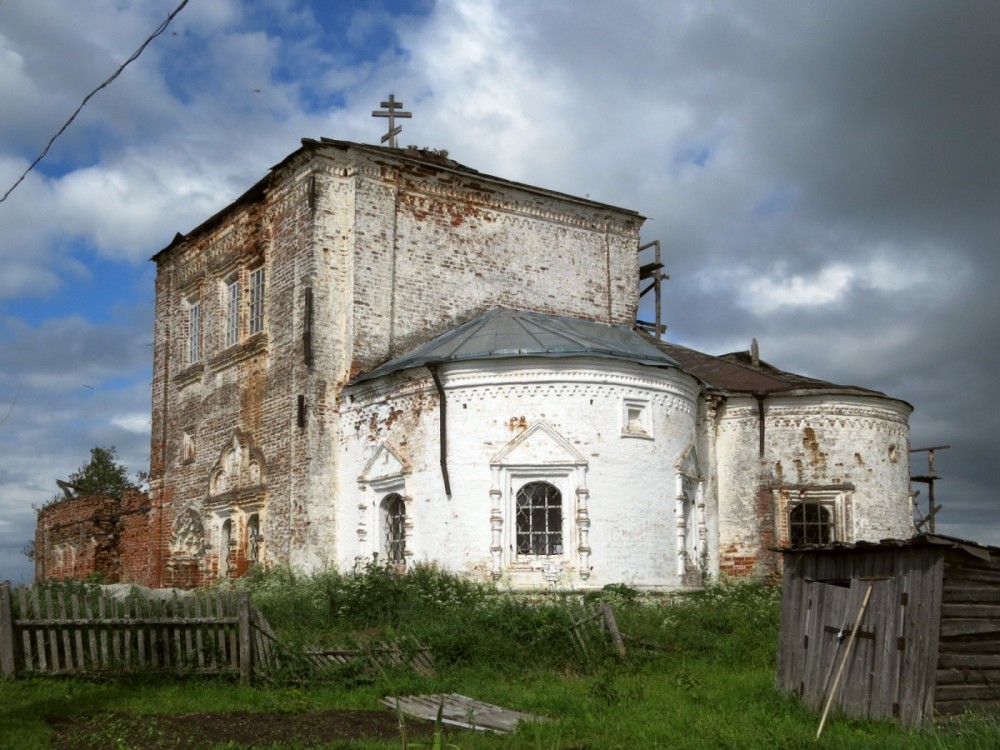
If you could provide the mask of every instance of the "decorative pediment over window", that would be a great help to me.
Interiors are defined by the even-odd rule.
[[[362,473],[358,478],[359,483],[370,483],[389,478],[398,477],[411,472],[410,464],[397,448],[387,441],[383,440],[376,447],[372,456],[366,464]]]
[[[679,474],[692,479],[698,480],[702,479],[696,450],[693,443],[689,443],[682,453],[675,465],[675,471]]]
[[[253,443],[249,436],[237,429],[231,441],[222,449],[218,462],[210,473],[209,494],[213,496],[244,488],[260,486],[265,483],[265,463],[263,454]]]
[[[551,426],[544,422],[537,422],[513,440],[492,459],[491,466],[508,465],[544,465],[549,464],[572,465],[586,465],[587,461],[566,438],[561,435]]]
[[[188,508],[175,519],[172,529],[170,548],[172,553],[185,556],[194,557],[202,554],[205,546],[205,535],[203,523],[199,513],[193,508]]]

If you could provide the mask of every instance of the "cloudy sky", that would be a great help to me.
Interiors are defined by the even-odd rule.
[[[32,567],[19,551],[34,532],[34,511],[97,445],[114,445],[132,471],[147,466],[153,293],[151,255],[241,194],[308,136],[378,143],[386,122],[369,116],[390,91],[412,111],[399,143],[447,149],[453,158],[480,171],[638,210],[648,218],[643,239],[662,241],[670,277],[663,300],[669,339],[715,354],[746,349],[756,336],[763,358],[783,369],[878,389],[913,403],[912,446],[951,445],[937,456],[940,531],[1000,545],[1000,502],[991,479],[1000,452],[1000,410],[992,402],[1000,358],[1000,43],[1000,2],[904,0],[731,0],[192,0],[115,82],[96,94],[46,157],[0,207],[0,577],[26,582]],[[181,2],[174,0],[0,0],[0,194],[6,192],[90,91],[110,76]]]

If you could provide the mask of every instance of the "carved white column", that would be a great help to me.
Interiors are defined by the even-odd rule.
[[[413,558],[414,552],[411,545],[415,537],[413,533],[414,527],[413,517],[408,512],[412,506],[413,496],[403,494],[401,497],[404,509],[404,513],[402,521],[404,532],[404,548],[403,550],[404,560]]]
[[[685,512],[686,497],[684,491],[684,476],[678,472],[675,476],[675,509],[676,531],[676,572],[679,578],[683,578],[686,572],[686,546],[687,522]]]
[[[366,550],[366,543],[368,531],[367,526],[367,504],[363,502],[358,504],[359,518],[357,533],[359,544],[359,555],[363,556]]]
[[[589,497],[589,490],[582,486],[576,489],[577,500],[576,521],[578,540],[579,576],[583,579],[588,579],[590,575],[590,568],[589,561],[591,550],[589,543],[589,533],[590,523],[588,507]]]
[[[501,482],[499,467],[494,467],[492,471],[493,477],[493,486],[490,490],[491,506],[490,522],[491,532],[491,543],[490,550],[492,562],[491,574],[495,580],[501,577],[503,566],[503,521],[502,504],[503,494],[499,486]]]
[[[697,499],[697,539],[696,543],[697,547],[696,551],[698,558],[697,563],[701,568],[703,559],[706,553],[706,548],[708,531],[707,528],[704,480],[698,482],[696,495]]]

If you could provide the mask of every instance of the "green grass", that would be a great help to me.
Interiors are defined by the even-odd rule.
[[[920,731],[908,731],[895,724],[853,720],[834,714],[819,741],[814,740],[818,717],[774,688],[774,651],[777,638],[778,591],[753,584],[717,586],[705,593],[650,603],[622,586],[606,592],[624,634],[659,646],[656,650],[641,649],[631,641],[626,661],[616,661],[609,646],[584,663],[573,651],[566,628],[582,612],[580,599],[554,597],[532,605],[425,568],[400,577],[384,569],[371,567],[350,573],[300,577],[285,571],[257,574],[241,582],[281,636],[290,643],[343,642],[359,630],[378,628],[380,636],[414,635],[433,647],[438,674],[427,679],[405,671],[372,675],[349,670],[320,682],[301,682],[304,674],[289,670],[287,683],[248,687],[222,680],[138,678],[97,682],[71,679],[0,682],[0,747],[13,750],[51,748],[50,717],[82,718],[113,711],[133,715],[250,711],[299,713],[334,708],[380,708],[379,699],[391,694],[455,692],[549,718],[506,736],[451,731],[444,742],[462,750],[512,748],[600,748],[731,748],[739,750],[797,748],[994,748],[1000,746],[1000,724],[991,717],[967,717]],[[348,742],[321,747],[375,750],[401,747],[399,742]],[[92,746],[128,750],[109,743],[114,726]],[[302,750],[297,744],[270,745],[270,750]]]

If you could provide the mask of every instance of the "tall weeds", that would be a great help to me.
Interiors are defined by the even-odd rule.
[[[369,563],[348,572],[328,571],[305,577],[287,569],[255,571],[237,583],[251,591],[253,602],[286,641],[315,644],[343,644],[359,639],[388,639],[411,635],[432,648],[436,661],[447,663],[469,663],[506,672],[530,665],[542,667],[559,663],[573,654],[565,631],[571,622],[572,608],[563,603],[531,605],[510,595],[499,593],[492,587],[443,572],[432,566],[419,566],[401,573],[389,565]]]
[[[237,584],[250,590],[256,605],[286,641],[316,644],[344,644],[358,639],[412,636],[433,649],[436,661],[443,664],[471,664],[503,674],[518,674],[530,669],[583,669],[568,633],[569,626],[582,615],[581,604],[601,599],[611,602],[622,630],[636,641],[657,646],[660,658],[696,658],[750,666],[771,665],[776,641],[780,593],[777,588],[748,582],[713,586],[704,593],[659,597],[643,596],[624,584],[614,584],[584,598],[554,596],[532,601],[496,591],[494,587],[455,576],[431,566],[417,566],[402,573],[386,564],[369,563],[346,572],[332,570],[305,577],[285,568],[253,572]]]

